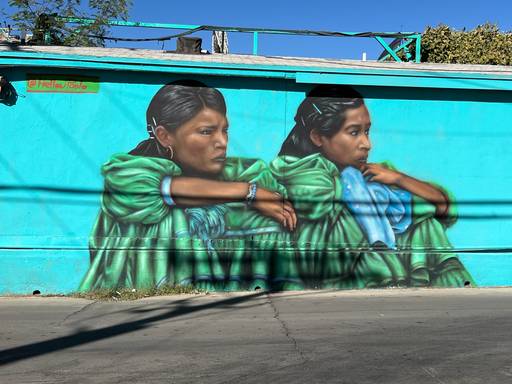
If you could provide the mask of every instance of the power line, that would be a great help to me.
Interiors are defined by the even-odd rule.
[[[343,37],[373,37],[396,38],[408,38],[416,33],[373,32],[363,32],[353,33],[345,32],[325,31],[303,30],[273,29],[234,27],[227,27],[208,25],[203,25],[178,34],[169,35],[151,38],[129,38],[123,37],[105,36],[90,34],[85,36],[92,38],[98,38],[108,40],[135,42],[160,41],[164,41],[179,37],[185,36],[200,31],[215,31],[238,32],[252,33],[259,32],[270,34],[286,34],[295,35],[318,36]]]

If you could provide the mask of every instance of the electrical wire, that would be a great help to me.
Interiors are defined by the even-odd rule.
[[[350,37],[372,37],[395,38],[407,38],[418,33],[403,33],[381,32],[367,32],[353,33],[324,31],[302,30],[272,29],[254,28],[232,27],[225,27],[209,25],[203,25],[196,28],[191,29],[181,33],[152,38],[131,38],[104,36],[91,34],[85,35],[88,37],[109,40],[133,42],[160,41],[164,41],[179,37],[185,36],[197,32],[206,30],[211,31],[244,32],[248,33],[257,32],[261,32],[271,34],[290,34],[312,36]]]
[[[165,41],[184,36],[206,29],[202,26],[197,28],[186,31],[178,34],[170,35],[154,38],[127,38],[117,37],[105,36],[90,34],[86,34],[85,36],[90,38],[94,38],[106,40],[133,42],[163,41]]]

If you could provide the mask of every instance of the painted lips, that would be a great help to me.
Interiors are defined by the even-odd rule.
[[[226,155],[224,154],[225,155],[221,155],[213,158],[213,161],[216,162],[225,162],[226,160]]]

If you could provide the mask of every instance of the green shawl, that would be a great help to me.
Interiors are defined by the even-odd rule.
[[[299,218],[299,224],[292,237],[298,261],[299,274],[309,287],[325,287],[354,288],[391,286],[462,286],[467,282],[474,283],[471,277],[460,262],[455,254],[451,252],[452,247],[446,236],[446,228],[456,222],[456,206],[452,203],[446,216],[442,219],[435,217],[435,206],[417,196],[413,196],[413,223],[406,232],[397,236],[397,250],[376,250],[370,246],[352,214],[342,200],[342,186],[340,180],[340,172],[336,166],[320,154],[314,154],[303,158],[291,156],[279,156],[270,164],[270,168],[279,183],[285,186]]]
[[[140,288],[157,286],[161,284],[193,284],[205,289],[237,290],[256,287],[267,288],[269,283],[297,285],[292,252],[284,252],[282,259],[277,257],[278,249],[290,249],[289,234],[271,219],[263,216],[243,203],[234,203],[192,208],[170,207],[163,200],[159,189],[163,176],[181,176],[181,169],[173,162],[166,159],[119,154],[114,156],[101,169],[104,180],[104,192],[101,202],[101,209],[90,238],[91,265],[79,287],[79,291],[88,291],[104,288],[127,287]],[[260,187],[286,195],[286,191],[275,179],[263,161],[250,159],[229,158],[219,180],[232,181],[255,182]]]

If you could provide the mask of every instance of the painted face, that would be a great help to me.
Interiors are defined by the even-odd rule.
[[[321,150],[324,156],[335,163],[342,169],[348,166],[352,166],[361,169],[366,164],[371,146],[369,132],[371,123],[369,113],[365,105],[356,108],[347,110],[346,115],[346,119],[341,128],[335,135],[331,137],[319,136]]]
[[[208,108],[205,108],[194,117],[170,134],[174,151],[174,155],[173,159],[183,170],[186,175],[205,175],[205,176],[218,174],[223,170],[225,163],[228,138],[228,123],[226,117],[218,112]]]

